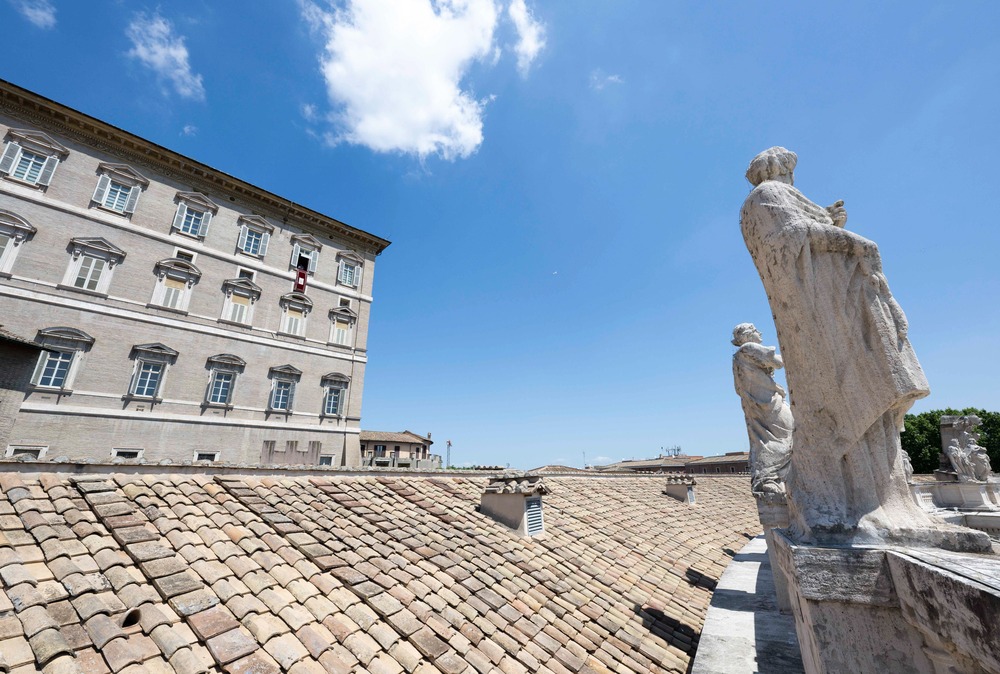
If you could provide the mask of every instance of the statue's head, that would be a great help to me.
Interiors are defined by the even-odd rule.
[[[779,146],[774,146],[758,154],[751,162],[745,174],[750,183],[756,187],[765,181],[779,179],[787,175],[787,179],[782,181],[792,184],[792,175],[797,162],[797,155],[793,152]]]
[[[733,335],[732,344],[736,346],[741,346],[746,343],[750,342],[761,343],[761,334],[752,323],[741,323],[736,326],[733,331]]]

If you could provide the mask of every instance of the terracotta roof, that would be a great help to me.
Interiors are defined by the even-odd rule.
[[[527,471],[530,473],[545,473],[549,472],[564,473],[577,473],[588,474],[593,471],[590,469],[583,469],[561,465],[546,465]]]
[[[699,476],[697,505],[686,505],[662,494],[662,477],[550,477],[544,502],[545,534],[524,539],[476,510],[486,478],[354,477],[319,474],[301,477],[159,474],[69,475],[0,472],[0,657],[14,674],[44,670],[45,674],[123,672],[134,674],[225,672],[236,674],[292,673],[471,674],[490,672],[684,672],[694,651],[715,583],[734,552],[761,529],[744,479]]]
[[[634,459],[624,460],[614,463],[595,467],[596,470],[604,471],[619,470],[631,470],[645,468],[675,468],[682,469],[686,464],[703,457],[697,456],[677,455],[679,456],[662,456],[650,459]]]
[[[17,343],[25,346],[34,347],[35,349],[42,350],[45,348],[40,344],[9,331],[0,324],[0,340],[8,342]]]
[[[715,456],[711,456],[697,459],[689,462],[691,464],[704,464],[721,463],[744,462],[749,462],[749,453],[745,452],[729,454]]]
[[[387,442],[397,442],[433,444],[430,439],[409,431],[398,432],[367,431],[362,429],[360,436],[360,441]]]

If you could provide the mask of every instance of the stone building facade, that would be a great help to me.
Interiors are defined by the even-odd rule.
[[[441,468],[441,456],[430,453],[430,447],[433,443],[430,433],[425,437],[409,431],[397,432],[389,432],[362,430],[360,434],[362,464],[366,466],[416,468],[426,469]]]
[[[9,83],[0,81],[0,310],[7,327],[49,348],[39,359],[9,444],[45,447],[47,456],[259,463],[359,465],[361,405],[375,257],[390,243]]]

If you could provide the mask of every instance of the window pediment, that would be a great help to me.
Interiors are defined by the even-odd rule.
[[[284,364],[286,365],[277,366],[270,368],[269,372],[270,378],[289,379],[293,379],[297,381],[302,375],[302,371],[289,364]]]
[[[304,250],[311,251],[315,250],[318,251],[322,249],[323,245],[317,238],[309,234],[298,234],[290,237],[292,244],[297,244]]]
[[[351,380],[349,376],[339,373],[328,373],[321,378],[321,384],[324,386],[341,384],[345,386],[349,384]]]
[[[155,266],[155,273],[158,275],[166,274],[170,272],[184,276],[189,280],[198,280],[201,276],[201,272],[196,266],[189,262],[178,258],[168,258],[163,260],[158,261]]]
[[[363,266],[365,259],[355,252],[348,250],[346,251],[338,251],[337,256],[337,260],[345,260],[358,266]]]
[[[280,301],[281,305],[286,305],[293,304],[302,306],[311,311],[313,304],[312,300],[304,294],[295,292],[291,292],[281,296]]]
[[[132,349],[134,355],[136,356],[149,358],[166,361],[174,361],[180,353],[161,343],[150,343],[148,344],[134,345]]]
[[[357,313],[348,307],[338,307],[330,310],[329,315],[332,321],[337,318],[345,319],[351,322],[357,321]]]
[[[207,359],[207,364],[212,367],[243,371],[246,365],[246,361],[240,357],[233,354],[225,353],[212,356]]]
[[[178,192],[175,198],[178,201],[182,201],[196,208],[210,212],[214,215],[218,212],[219,206],[207,196],[198,192]]]
[[[9,211],[0,209],[0,227],[7,226],[5,227],[13,228],[20,238],[24,238],[37,232],[36,228],[23,218]]]
[[[46,153],[52,155],[57,155],[64,159],[69,153],[69,149],[46,134],[39,131],[27,129],[9,129],[8,136],[25,146],[42,150]]]
[[[105,163],[101,162],[98,166],[99,171],[133,185],[140,185],[146,188],[149,184],[149,180],[137,171],[129,166],[124,164],[110,163]]]
[[[260,231],[265,231],[269,233],[273,232],[274,228],[266,219],[261,216],[255,215],[243,215],[238,218],[237,224],[241,226],[245,225],[253,229]]]
[[[248,294],[254,299],[258,299],[262,292],[262,288],[252,281],[246,278],[242,278],[226,279],[223,283],[224,292],[230,293],[237,290],[242,291]]]
[[[52,340],[59,340],[78,343],[89,346],[95,344],[95,339],[91,336],[81,330],[69,327],[64,327],[60,326],[39,330],[37,341]]]
[[[78,237],[70,240],[70,245],[74,258],[85,252],[97,253],[114,260],[120,262],[124,260],[126,256],[125,251],[101,237]]]

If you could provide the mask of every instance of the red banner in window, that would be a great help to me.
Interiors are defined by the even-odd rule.
[[[296,292],[304,293],[306,289],[307,279],[307,271],[299,268],[296,272],[296,276],[294,288]]]

